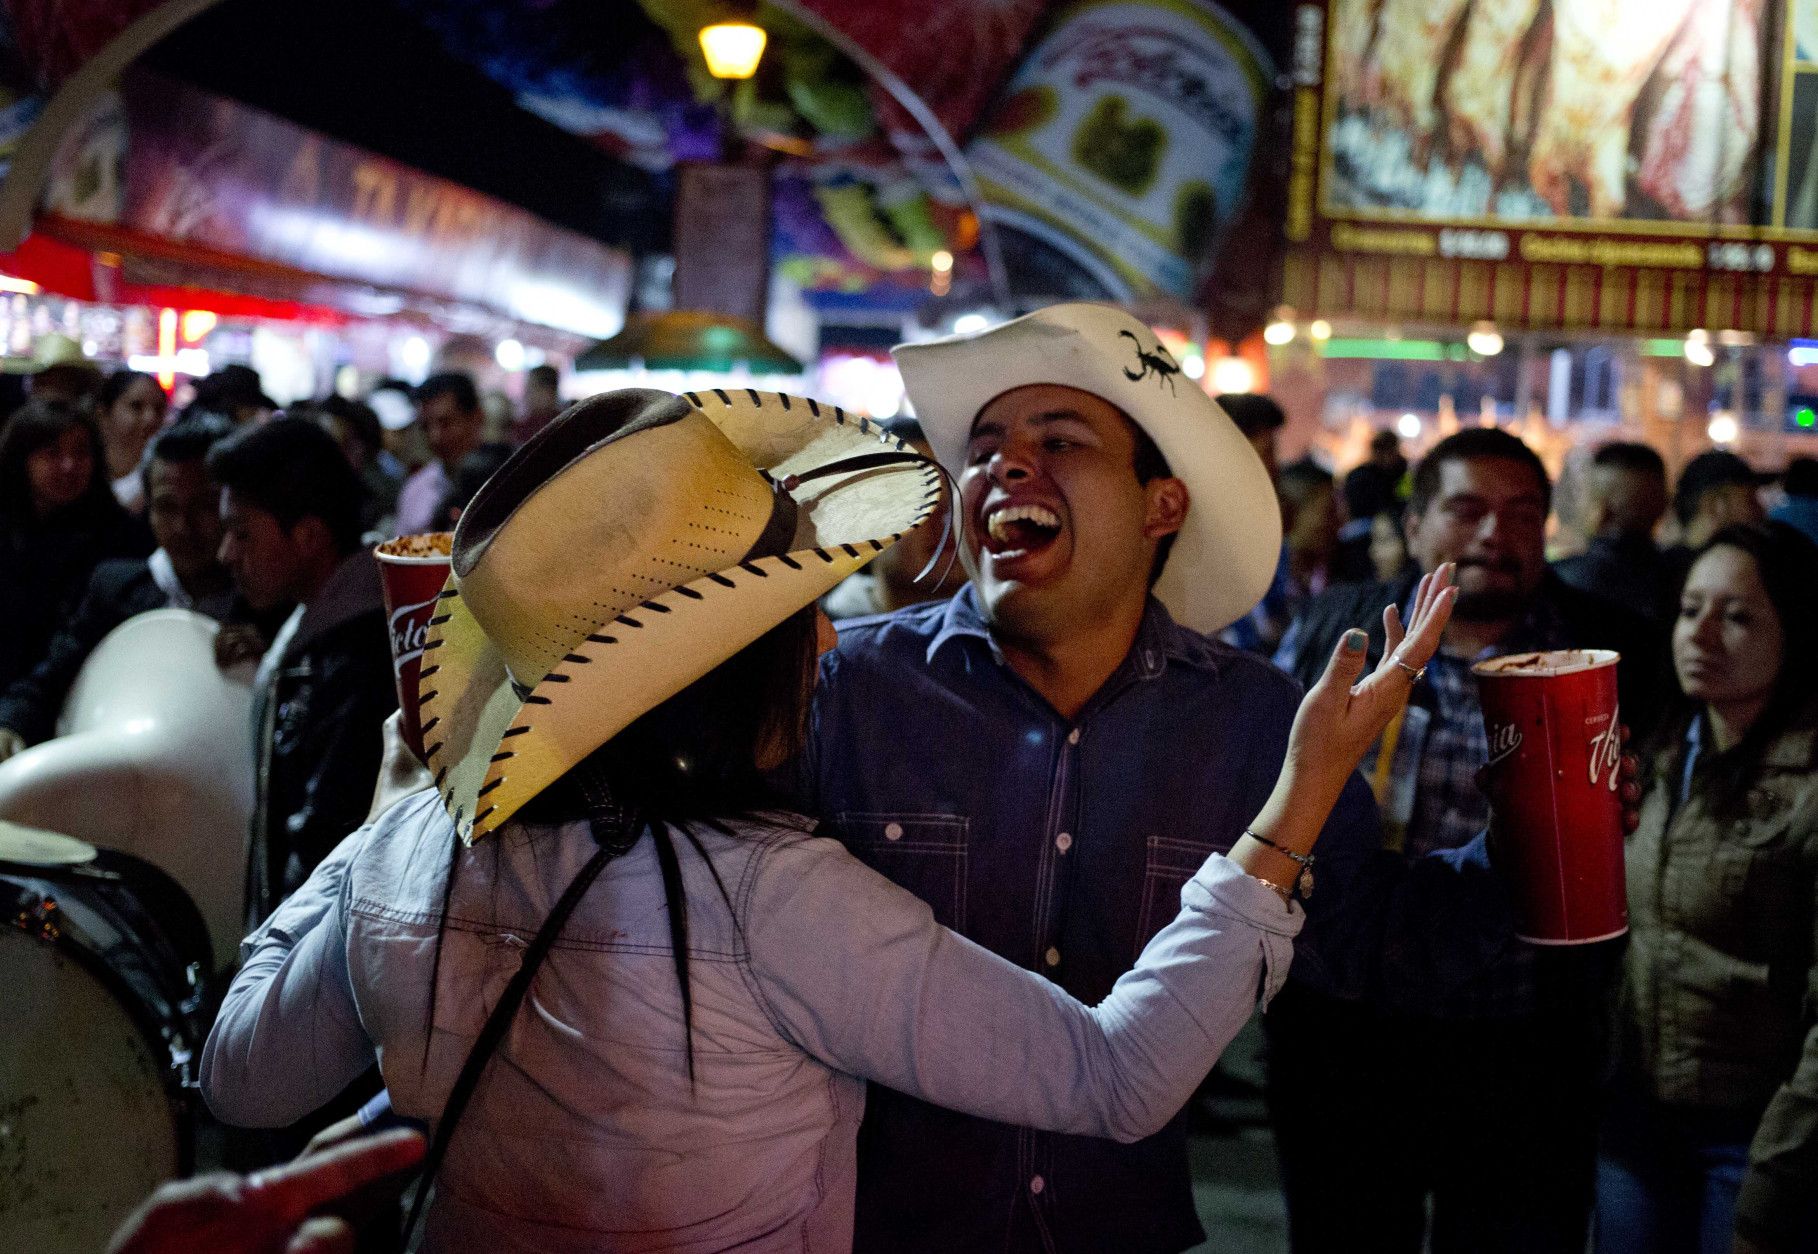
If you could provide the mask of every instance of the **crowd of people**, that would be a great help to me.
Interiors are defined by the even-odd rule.
[[[241,368],[202,381],[180,415],[148,375],[46,379],[0,431],[0,581],[30,592],[0,626],[0,757],[45,740],[87,652],[131,614],[173,605],[217,618],[222,664],[259,658],[251,752],[259,763],[242,962],[203,1057],[202,1093],[225,1123],[266,1129],[232,1142],[230,1166],[251,1171],[392,1122],[431,1130],[427,1249],[1182,1250],[1199,1242],[1181,1107],[1238,1027],[1265,1006],[1269,1103],[1295,1252],[1804,1252],[1818,1239],[1818,461],[1769,479],[1727,451],[1695,457],[1674,482],[1646,445],[1605,443],[1583,465],[1570,508],[1582,551],[1547,560],[1556,484],[1530,448],[1498,428],[1462,429],[1410,464],[1392,431],[1341,477],[1310,457],[1278,465],[1282,411],[1263,395],[1219,397],[1149,374],[1149,329],[1104,307],[1061,305],[978,335],[898,350],[915,417],[827,435],[753,394],[613,393],[561,411],[553,371],[534,372],[522,415],[501,433],[466,375],[444,374],[370,404],[335,397],[278,410]],[[1618,651],[1630,934],[1559,948],[1518,940],[1499,853],[1511,839],[1479,777],[1490,755],[1472,664],[1515,652],[1598,648]],[[385,722],[397,703],[373,540],[459,525],[457,549],[435,750],[421,767]],[[611,646],[640,635],[640,686],[617,691]],[[119,1247],[144,1253],[177,1221],[151,1207]],[[689,627],[701,577],[742,606]],[[812,573],[860,550],[880,556],[841,583]],[[562,759],[525,751],[560,710]],[[171,1194],[232,1210],[235,1184]],[[548,776],[500,791],[520,755]]]

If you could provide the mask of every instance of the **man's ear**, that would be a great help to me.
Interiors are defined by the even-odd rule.
[[[324,550],[335,550],[337,546],[332,532],[319,516],[305,513],[289,530],[289,537],[294,545],[307,552],[313,553]]]
[[[1190,496],[1184,481],[1171,477],[1158,477],[1145,485],[1146,503],[1144,533],[1147,538],[1156,539],[1179,532],[1184,525],[1190,503]]]

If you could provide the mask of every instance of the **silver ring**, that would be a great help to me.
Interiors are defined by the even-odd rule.
[[[1424,675],[1426,669],[1424,666],[1418,669],[1409,666],[1398,659],[1392,659],[1396,665],[1408,675],[1411,684],[1418,683]]]

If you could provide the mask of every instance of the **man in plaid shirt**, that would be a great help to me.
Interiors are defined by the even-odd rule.
[[[1416,1007],[1340,1001],[1297,961],[1296,976],[1265,1020],[1272,1040],[1272,1099],[1296,1254],[1325,1251],[1421,1251],[1430,1196],[1434,1254],[1582,1254],[1588,1225],[1595,1151],[1595,1087],[1620,943],[1550,949],[1513,941],[1483,974]],[[1660,700],[1653,679],[1664,645],[1636,615],[1567,587],[1548,571],[1543,550],[1551,484],[1538,458],[1512,434],[1471,428],[1438,443],[1415,472],[1406,521],[1410,550],[1425,571],[1456,560],[1461,593],[1453,622],[1405,711],[1361,767],[1378,796],[1386,845],[1411,859],[1447,848],[1467,859],[1486,859],[1489,803],[1474,781],[1489,754],[1471,665],[1488,657],[1554,648],[1597,647],[1618,649],[1623,721],[1641,729]],[[1408,602],[1415,578],[1395,584],[1341,586],[1313,601],[1285,637],[1276,662],[1306,683],[1344,626],[1362,620],[1359,607]],[[1437,913],[1427,922],[1436,934],[1455,934],[1472,921]]]

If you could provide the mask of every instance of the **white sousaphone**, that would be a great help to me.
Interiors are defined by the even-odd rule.
[[[189,894],[207,924],[217,970],[234,962],[242,930],[246,835],[255,795],[250,716],[253,668],[250,662],[223,672],[215,663],[212,644],[219,625],[205,616],[185,610],[159,609],[134,617],[113,630],[92,653],[73,686],[59,720],[57,737],[0,762],[0,818],[42,828],[141,857],[168,873]]]

